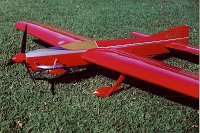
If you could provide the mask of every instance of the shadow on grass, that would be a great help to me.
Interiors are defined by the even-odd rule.
[[[178,59],[184,60],[193,64],[199,64],[199,56],[191,53],[188,53],[186,52],[173,49],[170,49],[169,47],[170,53],[165,54],[157,55],[151,58],[157,59],[155,60],[159,60],[161,61],[167,59],[171,57],[180,58]]]
[[[86,69],[86,70],[78,72],[72,73],[66,73],[60,76],[53,78],[34,78],[37,80],[44,80],[51,84],[51,90],[53,95],[55,95],[55,85],[61,83],[65,84],[73,82],[79,82],[84,79],[90,79],[88,78],[93,77],[97,74],[96,73],[92,73],[90,69]]]
[[[154,84],[149,83],[139,79],[128,76],[126,76],[126,78],[124,82],[125,83],[138,88],[141,90],[160,96],[172,101],[188,106],[189,106],[195,109],[198,109],[199,102],[197,99],[181,94],[163,87],[158,86]],[[55,85],[61,83],[79,82],[80,81],[84,79],[90,79],[88,78],[93,77],[96,75],[102,75],[108,78],[110,78],[114,80],[118,80],[117,79],[120,74],[114,71],[110,70],[94,65],[89,65],[86,70],[80,72],[72,73],[67,73],[61,76],[54,78],[48,79],[50,78],[37,78],[37,80],[43,80],[48,81],[51,85],[51,90],[53,95],[55,95]],[[171,53],[169,54],[165,54],[157,56],[151,57],[153,58],[160,61],[173,57],[179,58],[195,64],[199,63],[198,57],[199,56],[188,53],[170,49]],[[38,40],[33,40],[37,43],[42,46],[47,47],[52,47],[49,44],[37,39]],[[123,89],[125,90],[130,89],[130,87],[126,88]]]
[[[125,83],[130,85],[130,87],[126,88],[123,88],[123,90],[127,90],[131,88],[132,85],[133,86],[140,89],[141,90],[157,95],[163,97],[167,99],[184,105],[189,106],[195,109],[198,109],[198,100],[194,98],[169,90],[169,89],[158,86],[132,77],[126,76],[126,78],[124,82]],[[79,82],[80,81],[83,79],[87,79],[96,75],[102,75],[108,78],[110,78],[114,80],[116,80],[120,74],[114,71],[110,70],[94,65],[90,65],[85,71],[73,73],[67,73],[61,76],[54,78],[49,79],[47,78],[37,78],[37,80],[43,80],[48,81],[51,85],[51,90],[53,95],[55,95],[55,85],[61,83]]]

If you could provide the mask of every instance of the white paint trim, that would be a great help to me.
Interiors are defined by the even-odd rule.
[[[51,66],[39,65],[41,66],[37,66],[37,68],[44,69],[52,69],[63,68],[65,66],[63,65],[55,65]]]
[[[31,57],[46,56],[57,55],[66,54],[79,53],[87,51],[85,50],[69,50],[65,49],[63,50],[51,49],[45,48],[47,49],[41,49],[30,51],[26,53],[26,57]],[[123,48],[132,46],[147,45],[153,44],[162,43],[173,41],[187,39],[190,37],[184,37],[182,38],[178,38],[163,40],[156,41],[144,42],[130,44],[118,45],[112,46],[100,47],[96,47],[99,48]],[[95,42],[96,44],[96,41]]]
[[[92,93],[94,94],[98,94],[100,92],[96,91],[94,92]]]
[[[94,42],[97,48],[99,47],[96,41],[94,39]]]
[[[119,45],[111,46],[101,47],[97,47],[100,48],[123,48],[133,46],[143,45],[147,45],[161,43],[173,41],[187,39],[190,37],[184,37],[182,38],[177,38],[164,40],[154,41],[147,42],[135,43],[131,44]]]
[[[63,49],[65,50],[50,49],[46,48],[47,49],[41,49],[30,51],[26,53],[26,57],[33,57],[46,56],[57,55],[66,54],[79,53],[87,51],[85,50],[67,50]]]
[[[58,45],[61,45],[65,43],[67,41],[64,40],[62,40],[58,42]]]

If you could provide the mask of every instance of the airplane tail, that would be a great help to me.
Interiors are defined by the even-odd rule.
[[[181,51],[184,51],[189,53],[198,55],[199,53],[199,49],[197,47],[189,45],[189,26],[187,25],[181,25],[183,26],[179,26],[162,32],[152,35],[151,37],[156,40],[157,39],[161,40],[159,41],[167,42],[166,44],[165,42],[165,47]]]
[[[150,38],[153,38],[161,40],[169,40],[170,42],[177,43],[184,45],[188,45],[189,41],[189,26],[187,25],[181,25],[183,26],[178,26],[174,28],[158,33],[150,36],[152,37]]]

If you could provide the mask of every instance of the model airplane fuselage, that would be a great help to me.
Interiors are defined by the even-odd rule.
[[[50,74],[61,74],[69,71],[69,68],[86,66],[92,63],[122,73],[115,84],[111,87],[97,89],[94,93],[96,96],[105,97],[110,95],[115,91],[120,89],[119,85],[124,79],[126,75],[132,76],[140,79],[175,91],[198,99],[199,90],[198,89],[199,84],[198,78],[198,74],[161,62],[149,57],[156,55],[170,53],[172,49],[196,55],[198,56],[199,52],[199,49],[188,45],[189,41],[189,27],[186,25],[181,26],[162,32],[152,35],[148,35],[135,32],[130,33],[137,38],[120,39],[116,40],[96,40],[80,35],[67,31],[62,30],[46,24],[41,24],[29,22],[19,22],[15,24],[16,28],[24,31],[24,35],[22,43],[21,53],[14,55],[11,62],[24,63],[30,74],[30,71],[37,72],[45,70]],[[25,52],[26,42],[26,33],[30,34],[51,45],[52,47]]]

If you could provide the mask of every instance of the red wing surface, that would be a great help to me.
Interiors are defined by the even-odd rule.
[[[198,75],[195,74],[189,71],[184,70],[180,68],[172,66],[168,64],[149,58],[136,55],[126,52],[120,50],[112,49],[95,49],[91,50],[88,50],[85,54],[84,52],[83,57],[86,61],[108,68],[114,70],[123,74],[135,77],[140,79],[146,81],[165,87],[173,90],[193,97],[198,98]]]
[[[30,22],[26,22],[22,21],[20,22],[16,22],[14,26],[18,29],[23,31],[25,29],[25,25],[27,24],[27,28],[28,34],[30,34],[35,37],[39,38],[41,40],[50,44],[54,46],[56,46],[64,44],[79,42],[86,41],[90,41],[94,40],[87,37],[81,35],[68,31],[57,28],[56,27],[45,24],[41,24]]]

